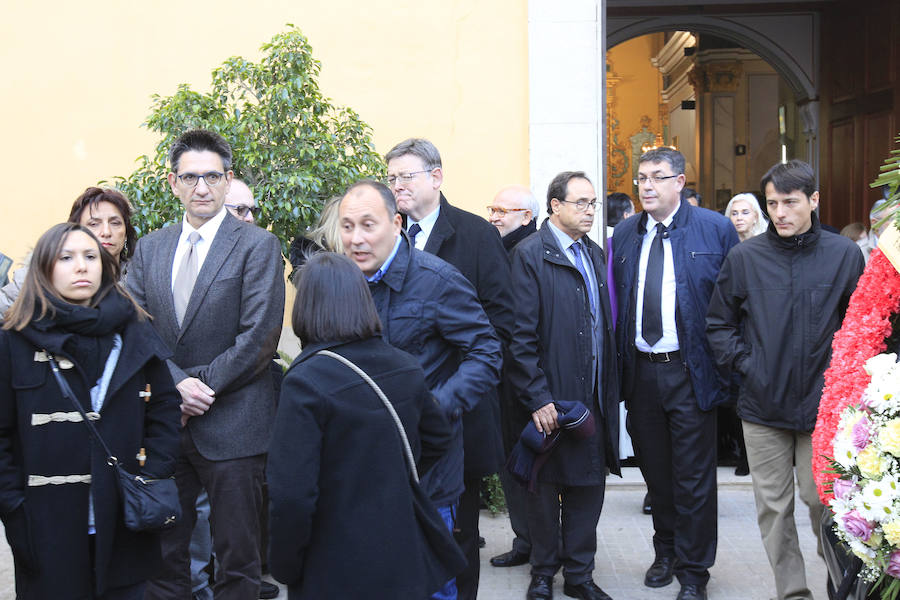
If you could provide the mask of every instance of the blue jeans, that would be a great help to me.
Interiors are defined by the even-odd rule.
[[[432,600],[457,600],[457,590],[455,577],[444,584],[440,590],[431,596]],[[437,507],[437,511],[441,516],[452,534],[456,518],[457,502],[452,503],[454,504]]]

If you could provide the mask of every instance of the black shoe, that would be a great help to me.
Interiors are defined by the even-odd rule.
[[[260,587],[259,598],[263,600],[269,600],[277,598],[280,593],[280,588],[276,585],[267,581],[261,581]]]
[[[673,574],[675,558],[670,556],[657,556],[645,575],[644,582],[645,586],[653,588],[663,587],[670,584],[673,580]]]
[[[519,566],[528,563],[529,559],[529,555],[524,553],[519,552],[513,549],[508,552],[501,554],[490,559],[490,564],[495,567],[510,567]]]
[[[483,536],[479,536],[478,541],[478,547],[483,549],[486,545],[486,541],[484,537]]]
[[[646,493],[643,500],[642,509],[643,514],[649,515],[652,514],[652,508],[649,493]]]
[[[611,600],[613,599],[591,580],[581,584],[573,585],[566,583],[564,586],[564,592],[567,596],[587,600]]]
[[[533,575],[526,596],[526,600],[552,600],[553,594],[553,577],[545,575]]]
[[[737,476],[746,476],[750,473],[748,465],[739,465],[735,469],[734,474]]]
[[[681,588],[676,600],[707,600],[706,586],[698,584],[684,584]]]

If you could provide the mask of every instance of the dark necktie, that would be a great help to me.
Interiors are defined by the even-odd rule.
[[[596,315],[596,301],[594,297],[593,289],[588,275],[582,259],[582,250],[580,241],[576,241],[570,246],[573,251],[575,258],[575,265],[584,280],[590,305],[592,315]]]
[[[417,223],[413,223],[408,229],[408,234],[415,245],[416,236],[422,231],[420,225]]]
[[[667,228],[661,223],[656,224],[656,234],[651,244],[645,275],[643,302],[642,325],[642,337],[651,347],[662,338],[663,330],[662,325],[661,302],[664,258],[663,239],[667,232]]]

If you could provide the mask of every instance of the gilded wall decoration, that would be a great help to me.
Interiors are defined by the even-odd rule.
[[[621,80],[613,70],[612,63],[608,61],[606,65],[607,73],[607,173],[607,193],[627,187],[625,179],[629,172],[629,157],[626,146],[620,141],[620,121],[617,114],[616,108],[618,101],[616,95],[615,88]]]

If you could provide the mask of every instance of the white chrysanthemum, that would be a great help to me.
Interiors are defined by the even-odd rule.
[[[893,520],[898,517],[898,510],[894,503],[900,493],[897,481],[893,476],[883,477],[880,481],[868,481],[863,487],[860,494],[855,497],[857,508],[862,516],[871,521],[881,522]]]
[[[840,429],[838,435],[836,435],[834,443],[834,460],[846,470],[850,469],[856,465],[856,458],[857,452],[849,437],[841,434]]]
[[[857,556],[867,565],[873,564],[876,556],[876,552],[861,541],[853,536],[849,536],[846,540],[852,551]]]
[[[864,393],[864,402],[878,412],[885,414],[897,414],[900,410],[900,366],[896,361],[896,353],[877,355],[866,362],[865,368],[872,378]]]
[[[897,364],[897,355],[893,353],[877,355],[867,360],[864,366],[865,371],[869,374],[872,379],[880,378],[885,374],[895,368]]]

